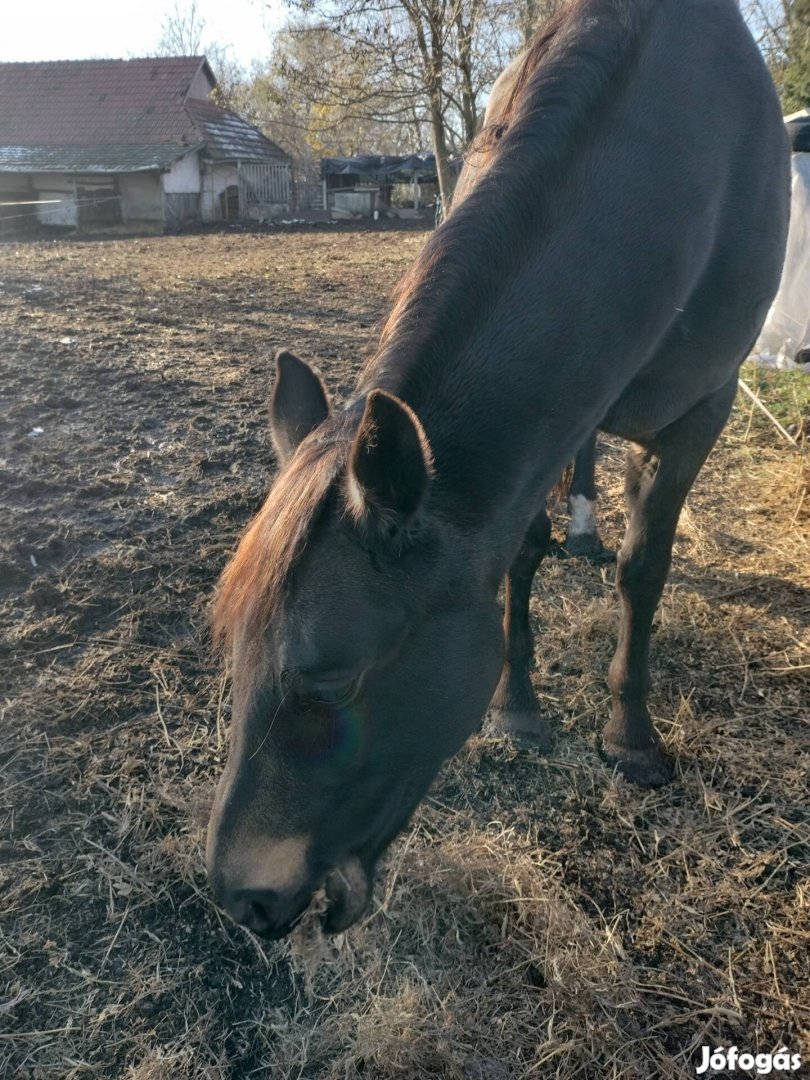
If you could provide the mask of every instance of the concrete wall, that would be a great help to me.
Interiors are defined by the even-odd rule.
[[[30,179],[28,175],[22,174],[0,172],[0,198],[5,198],[11,193],[17,194],[30,192]],[[29,197],[33,198],[33,194]]]
[[[78,209],[75,198],[74,176],[68,174],[50,173],[30,175],[31,187],[34,193],[33,197],[43,201],[43,205],[37,208],[37,218],[40,224],[74,227],[78,224]]]
[[[160,173],[150,172],[123,174],[119,176],[118,181],[121,198],[122,220],[124,224],[130,223],[134,225],[140,222],[162,225],[164,218],[163,193]]]
[[[273,203],[263,203],[259,204],[251,204],[247,209],[246,213],[247,219],[260,222],[270,220],[287,219],[291,212],[289,204]]]
[[[17,222],[18,226],[41,224],[75,227],[78,217],[72,176],[56,174],[0,174],[0,202],[11,201],[33,202],[40,199],[43,205],[24,205],[16,207],[11,206],[3,210],[3,218]]]
[[[201,182],[199,152],[194,152],[174,162],[166,173],[162,173],[163,190],[168,193],[178,193],[182,194],[199,193],[201,189]]]
[[[50,191],[46,188],[41,188],[37,194],[43,205],[37,207],[38,220],[41,224],[66,227],[70,226],[75,227],[78,223],[78,207],[73,195],[68,195],[56,190]]]
[[[21,203],[28,203],[35,199],[36,195],[31,188],[29,175],[0,173],[0,233],[23,231],[36,223],[37,206],[19,205]]]

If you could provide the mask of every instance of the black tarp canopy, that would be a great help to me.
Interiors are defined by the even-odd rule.
[[[408,183],[414,179],[426,182],[437,180],[435,156],[431,154],[424,156],[362,155],[350,157],[333,157],[321,159],[321,177],[336,176],[351,176],[370,183]],[[451,168],[458,172],[461,166],[461,160],[451,162]]]

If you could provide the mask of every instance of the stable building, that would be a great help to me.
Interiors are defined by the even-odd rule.
[[[125,60],[98,60],[31,63],[0,63],[0,230],[30,223],[81,229],[118,226],[155,231],[224,220],[262,220],[290,213],[292,201],[291,158],[255,127],[211,98],[218,84],[205,57],[174,57]]]

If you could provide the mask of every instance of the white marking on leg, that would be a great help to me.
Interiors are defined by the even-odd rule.
[[[597,503],[583,495],[571,495],[569,499],[570,521],[568,529],[568,537],[597,533],[597,526],[595,509]]]

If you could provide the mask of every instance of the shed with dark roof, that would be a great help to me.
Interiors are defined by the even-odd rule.
[[[249,122],[209,99],[217,83],[205,57],[171,57],[128,60],[99,60],[32,63],[0,63],[0,222],[11,224],[26,220],[74,227],[123,223],[129,226],[176,227],[195,220],[215,221],[224,217],[261,218],[291,209],[291,158]]]

